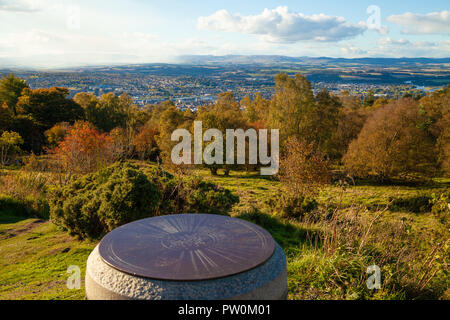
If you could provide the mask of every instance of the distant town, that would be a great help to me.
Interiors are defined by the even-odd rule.
[[[88,67],[60,70],[32,70],[14,69],[0,70],[0,77],[12,72],[27,81],[31,88],[65,87],[69,88],[71,97],[80,92],[89,92],[98,96],[112,92],[117,95],[128,93],[137,105],[156,104],[170,99],[181,109],[195,109],[199,106],[213,103],[220,92],[232,91],[238,100],[248,95],[252,97],[257,93],[268,99],[274,94],[274,76],[281,71],[290,75],[298,73],[305,75],[312,83],[315,92],[325,89],[338,96],[344,92],[364,98],[369,93],[376,97],[397,98],[407,95],[415,97],[440,88],[450,83],[450,59],[339,59],[323,58],[247,57],[244,61],[238,56],[222,57],[195,56],[182,57],[179,64],[152,64]]]

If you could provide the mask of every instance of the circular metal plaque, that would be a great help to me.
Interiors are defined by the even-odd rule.
[[[272,256],[275,246],[272,236],[265,230],[253,224],[243,220],[222,216],[203,214],[183,214],[157,217],[141,220],[125,225],[114,230],[103,238],[99,246],[99,254],[105,262],[114,268],[125,273],[152,279],[186,281],[215,279],[240,273],[256,267],[264,263]]]

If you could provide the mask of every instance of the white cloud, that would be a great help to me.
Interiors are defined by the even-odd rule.
[[[329,16],[323,14],[319,14],[308,16],[301,13],[296,13],[292,12],[284,5],[272,10],[266,9],[259,15],[255,15],[243,16],[239,14],[232,14],[225,10],[220,10],[209,16],[198,18],[198,28],[206,30],[230,32],[238,32],[246,34],[258,35],[264,40],[270,42],[281,42],[290,43],[307,40],[322,41],[339,41],[348,38],[354,37],[363,33],[367,28],[365,23],[353,24],[346,21],[343,17]]]
[[[346,58],[350,58],[361,57],[367,55],[367,51],[360,48],[354,45],[345,45],[340,48],[342,56]]]
[[[204,40],[195,38],[189,38],[182,41],[167,41],[154,34],[136,32],[108,33],[95,35],[67,32],[51,32],[39,29],[34,29],[29,31],[9,33],[0,37],[0,59],[8,59],[12,61],[20,61],[20,65],[43,67],[56,67],[116,63],[172,62],[177,56],[185,54],[219,54],[226,51],[233,52],[237,47],[226,48],[230,44],[224,43],[220,46],[213,46]]]
[[[149,51],[156,48],[159,42],[157,37],[151,34],[139,33],[127,33],[94,35],[68,32],[51,32],[38,29],[33,29],[29,31],[16,33],[9,33],[0,37],[0,46],[4,46],[10,48],[9,55],[13,56],[16,55],[20,56],[32,53],[37,55],[54,54],[98,52],[99,53],[129,53],[138,54],[142,52],[149,53]]]
[[[378,46],[368,51],[368,56],[381,57],[425,57],[444,58],[448,58],[450,50],[450,40],[436,41],[410,41],[402,39],[398,40],[393,40],[388,38],[378,40]]]
[[[37,0],[0,0],[0,11],[19,12],[36,12],[42,10],[44,5],[43,1]]]
[[[384,45],[407,45],[411,42],[405,39],[394,40],[389,37],[385,38],[383,38],[379,39],[378,44],[383,46]]]
[[[444,11],[438,12],[434,12],[426,14],[417,14],[409,12],[399,15],[392,15],[387,18],[388,21],[403,26],[402,32],[406,34],[450,34],[450,11]]]
[[[385,26],[381,26],[380,28],[374,30],[378,31],[379,34],[383,35],[387,35],[389,32],[389,28]]]

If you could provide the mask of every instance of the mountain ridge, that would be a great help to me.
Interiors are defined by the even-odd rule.
[[[355,58],[344,58],[322,57],[309,57],[307,56],[295,57],[279,55],[225,55],[221,56],[209,55],[182,55],[177,58],[177,62],[181,64],[195,64],[199,65],[204,64],[212,64],[216,63],[227,64],[265,64],[288,63],[307,63],[311,64],[344,63],[379,64],[399,64],[406,63],[410,64],[419,63],[424,63],[428,64],[435,63],[439,64],[446,63],[450,63],[450,58],[428,58],[424,57],[412,58],[393,58],[381,57],[377,58],[373,57]]]

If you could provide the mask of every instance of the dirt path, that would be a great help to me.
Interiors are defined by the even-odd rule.
[[[17,226],[14,224],[11,225],[11,228],[0,231],[0,240],[3,240],[18,236],[22,234],[30,231],[44,224],[49,222],[44,221],[39,219],[35,219],[26,223],[27,224]]]

